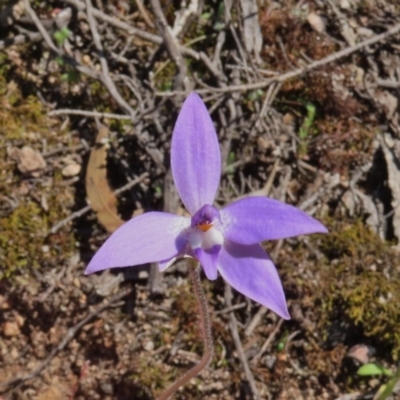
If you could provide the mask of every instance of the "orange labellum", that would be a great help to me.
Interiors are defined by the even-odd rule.
[[[199,229],[203,231],[203,232],[207,232],[212,226],[212,224],[201,224],[197,225]]]

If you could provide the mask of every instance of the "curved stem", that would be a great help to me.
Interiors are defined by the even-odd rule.
[[[193,259],[188,259],[188,271],[193,285],[196,298],[200,311],[200,321],[204,346],[204,352],[201,361],[176,381],[165,391],[156,400],[166,400],[178,390],[183,385],[195,376],[210,363],[213,355],[213,344],[210,319],[208,311],[206,298],[201,284],[200,273],[200,265]]]

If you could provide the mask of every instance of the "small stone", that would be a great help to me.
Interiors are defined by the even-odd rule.
[[[144,349],[147,351],[153,351],[155,346],[154,347],[154,343],[153,341],[149,341],[144,344]]]
[[[307,20],[311,26],[315,31],[319,33],[323,33],[325,31],[326,27],[326,26],[325,22],[323,18],[317,14],[313,12],[312,12],[307,16]]]
[[[0,309],[6,310],[10,308],[10,304],[9,304],[4,296],[0,295]]]
[[[82,56],[82,63],[89,66],[92,64],[91,59],[89,55],[86,54]]]
[[[13,360],[15,360],[19,358],[19,354],[18,350],[14,347],[13,347],[10,352],[10,355]]]
[[[24,317],[20,316],[22,315],[17,314],[15,318],[16,322],[19,327],[22,327],[23,326],[25,321]]]
[[[79,174],[81,170],[81,165],[80,165],[76,163],[73,163],[66,165],[62,170],[61,172],[64,177],[71,177],[75,176]]]
[[[103,393],[107,395],[113,395],[113,387],[110,383],[106,382],[104,382],[100,384],[100,387]]]
[[[17,323],[16,322],[12,322],[8,321],[4,323],[3,328],[3,334],[7,337],[11,337],[16,336],[20,334],[20,329]]]
[[[349,1],[350,0],[341,0],[340,3],[340,7],[343,9],[347,10],[351,9],[351,5]]]
[[[47,164],[40,152],[35,150],[28,146],[25,146],[20,149],[15,147],[11,148],[8,152],[9,157],[18,162],[17,166],[21,173],[33,176],[34,177],[40,177],[42,170],[46,168]]]
[[[79,288],[81,287],[81,283],[78,277],[76,277],[73,279],[73,283],[75,287]]]

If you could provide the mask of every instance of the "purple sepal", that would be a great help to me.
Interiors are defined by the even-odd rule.
[[[171,167],[174,181],[181,199],[187,209],[192,215],[206,204],[213,204],[218,189],[221,172],[221,159],[218,139],[211,118],[205,105],[199,96],[193,92],[186,99],[178,116],[172,136],[171,153]]]
[[[250,197],[234,202],[224,208],[220,212],[222,223],[221,229],[225,238],[232,241],[243,244],[252,244],[259,243],[265,240],[273,240],[286,238],[305,234],[316,233],[327,233],[327,229],[318,221],[299,209],[281,202],[265,197]]]
[[[276,269],[273,263],[267,254],[260,245],[245,245],[229,242],[225,242],[223,247],[219,254],[218,269],[223,278],[234,288],[241,293],[253,300],[270,309],[285,319],[290,319],[281,282]]]
[[[131,219],[115,231],[100,248],[94,256],[85,270],[85,274],[88,274],[110,268],[117,267],[124,267],[137,265],[169,259],[180,253],[186,245],[187,241],[186,232],[190,225],[190,218],[182,217],[171,214],[160,212],[150,212]]]

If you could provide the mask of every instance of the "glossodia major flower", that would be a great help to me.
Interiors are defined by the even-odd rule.
[[[198,259],[208,279],[215,280],[219,272],[228,283],[238,291],[275,312],[287,320],[289,315],[281,282],[274,264],[259,242],[291,237],[304,234],[327,232],[326,228],[319,222],[297,208],[266,197],[250,197],[236,201],[219,210],[213,205],[219,185],[221,172],[221,158],[218,140],[212,121],[204,103],[196,93],[191,93],[185,101],[176,122],[172,137],[171,154],[171,166],[173,178],[181,199],[192,218],[161,212],[149,212],[131,219],[111,235],[101,247],[90,262],[85,272],[87,274],[115,267],[125,267],[154,262],[158,262],[160,270],[164,271],[176,258],[188,256]]]

